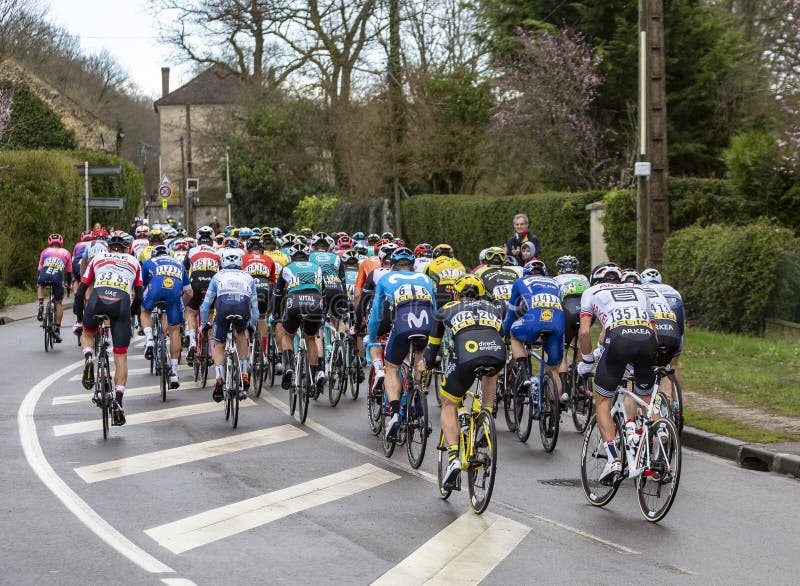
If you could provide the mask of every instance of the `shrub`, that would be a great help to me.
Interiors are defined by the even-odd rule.
[[[73,159],[73,165],[79,165],[87,161],[91,165],[113,166],[117,165],[122,167],[122,174],[118,176],[100,177],[90,177],[90,196],[100,198],[122,198],[124,208],[119,210],[90,209],[90,226],[97,222],[105,226],[113,226],[117,229],[126,230],[129,226],[130,222],[142,207],[143,178],[136,166],[132,163],[114,154],[94,151],[75,151],[64,153]],[[84,190],[82,174],[80,178],[79,195],[82,207]],[[78,225],[83,226],[85,220],[81,219]]]
[[[511,235],[513,216],[518,213],[526,213],[530,220],[530,230],[540,238],[542,259],[552,268],[558,256],[569,254],[577,256],[585,269],[590,263],[589,226],[589,214],[585,209],[586,205],[600,199],[603,193],[594,191],[571,193],[545,193],[529,195],[499,196],[428,195],[414,196],[403,201],[401,209],[404,237],[410,245],[426,241],[434,245],[445,241],[453,246],[459,259],[467,265],[476,265],[480,250],[488,246],[503,245]]]
[[[346,231],[351,234],[357,231],[362,231],[366,234],[371,233],[380,233],[384,231],[383,205],[386,200],[378,197],[367,202],[359,203],[341,199],[337,202],[331,211],[331,229]]]
[[[331,212],[337,202],[337,197],[333,195],[319,194],[321,195],[308,195],[302,198],[293,212],[293,217],[295,225],[295,229],[299,231],[302,228],[309,228],[315,232],[322,230],[330,230],[331,218]]]
[[[40,251],[45,247],[48,234],[56,230],[62,232],[68,245],[75,242],[84,223],[80,179],[76,172],[73,160],[61,153],[50,151],[0,151],[0,215],[6,224],[5,229],[0,232],[0,281],[12,285],[30,284],[34,280]]]
[[[665,276],[668,282],[682,293],[688,317],[695,324],[712,329],[735,332],[763,332],[765,317],[778,317],[791,320],[797,319],[800,311],[795,293],[800,282],[800,242],[789,229],[783,228],[768,220],[760,220],[755,223],[734,228],[730,225],[722,224],[705,227],[695,226],[674,232],[665,244]]]

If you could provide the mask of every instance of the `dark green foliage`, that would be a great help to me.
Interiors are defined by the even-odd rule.
[[[67,155],[55,152],[35,151],[0,151],[0,215],[5,223],[5,229],[0,232],[0,283],[18,286],[34,283],[39,254],[46,246],[48,234],[58,230],[65,236],[65,244],[72,246],[78,237],[83,224],[83,211],[81,193],[81,182],[75,170],[74,161]]]
[[[0,141],[0,148],[6,148],[22,150],[29,149],[75,149],[74,132],[65,128],[60,119],[48,105],[34,94],[27,84],[17,84],[14,89],[14,95],[11,115],[8,128]]]
[[[800,280],[800,242],[791,231],[767,220],[761,220],[755,223],[743,226],[719,224],[706,227],[694,226],[671,234],[665,245],[665,280],[682,293],[688,319],[694,324],[716,330],[759,333],[763,331],[765,318],[773,316],[791,320],[800,318],[800,305],[796,293]]]
[[[142,206],[143,179],[140,172],[134,164],[114,154],[94,151],[77,151],[69,153],[64,153],[73,159],[76,166],[88,161],[90,166],[122,166],[122,172],[121,176],[101,177],[90,177],[90,197],[101,198],[123,198],[123,210],[112,210],[90,209],[90,227],[96,222],[100,222],[104,226],[112,226],[116,229],[127,231],[131,221],[135,217]],[[79,197],[83,210],[83,201],[84,187],[82,174],[80,178]],[[84,220],[80,219],[79,226],[84,226]]]
[[[624,267],[632,267],[636,265],[636,190],[619,190],[607,193],[603,198],[604,206],[603,220],[604,232],[604,239],[606,243],[606,251],[608,258]]]
[[[503,246],[512,233],[513,216],[518,213],[527,214],[530,220],[530,230],[539,237],[541,244],[541,257],[551,268],[559,256],[569,254],[578,257],[584,270],[588,270],[590,260],[589,239],[589,213],[585,209],[586,205],[600,199],[602,192],[580,192],[576,193],[549,193],[493,197],[489,196],[433,195],[414,196],[402,202],[402,220],[406,242],[413,246],[421,242],[436,244],[445,242],[453,246],[459,259],[470,267],[477,264],[480,250],[489,246]]]

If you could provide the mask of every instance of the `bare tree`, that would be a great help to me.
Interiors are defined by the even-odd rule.
[[[38,25],[43,19],[46,13],[46,9],[40,0],[0,0],[0,60],[23,53],[30,44],[37,41],[35,33],[38,29]]]

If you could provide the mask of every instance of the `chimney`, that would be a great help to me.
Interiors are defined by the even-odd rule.
[[[169,81],[170,67],[161,67],[162,81],[162,97],[166,96],[170,92],[169,87]]]

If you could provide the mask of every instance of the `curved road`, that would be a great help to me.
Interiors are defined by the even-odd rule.
[[[0,327],[0,340],[9,353],[0,391],[7,411],[0,424],[3,455],[4,532],[0,558],[6,583],[63,585],[108,582],[139,584],[383,583],[459,582],[512,583],[641,582],[744,583],[769,578],[772,583],[795,583],[796,571],[791,563],[800,539],[797,507],[800,483],[787,477],[741,469],[730,462],[685,448],[679,494],[667,518],[655,526],[642,520],[630,481],[604,510],[588,506],[578,482],[579,435],[573,431],[571,419],[562,418],[562,433],[554,454],[544,454],[535,431],[526,445],[519,443],[499,417],[499,466],[493,501],[481,518],[469,512],[466,490],[441,502],[435,488],[435,447],[431,441],[421,470],[411,470],[402,447],[387,461],[367,427],[365,401],[346,398],[333,410],[324,396],[312,407],[305,427],[286,414],[286,393],[277,386],[241,409],[239,428],[233,431],[207,389],[192,388],[190,371],[182,371],[183,386],[163,403],[141,356],[141,338],[131,350],[131,370],[125,403],[128,425],[112,429],[108,442],[102,439],[97,411],[78,381],[81,358],[72,338],[45,355],[37,322],[25,320]],[[434,435],[438,438],[438,409],[432,404]]]

